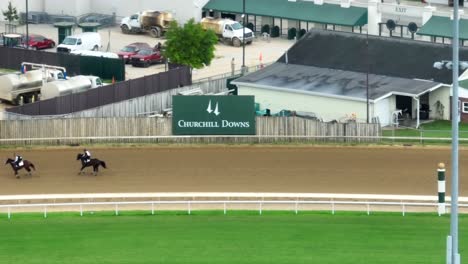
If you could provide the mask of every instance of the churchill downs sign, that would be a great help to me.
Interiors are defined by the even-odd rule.
[[[173,135],[256,135],[255,122],[255,109],[253,96],[173,96]]]

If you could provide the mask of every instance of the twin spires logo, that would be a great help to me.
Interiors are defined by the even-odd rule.
[[[212,110],[211,100],[210,99],[208,106],[207,111],[210,115],[212,113],[216,115],[217,117],[220,113],[221,114],[218,109],[218,102],[216,102],[216,105],[215,110]]]
[[[253,135],[256,133],[255,126],[255,119],[254,96],[173,96],[173,124],[172,126],[174,135]]]

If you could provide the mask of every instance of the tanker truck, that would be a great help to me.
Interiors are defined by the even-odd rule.
[[[160,37],[166,32],[170,24],[173,19],[172,14],[168,12],[164,12],[149,10],[141,12],[132,15],[128,17],[123,18],[120,25],[123,34],[136,33],[144,33],[149,32],[151,36],[155,38]]]
[[[103,84],[100,78],[95,76],[76,76],[66,80],[59,80],[47,83],[40,88],[41,94],[41,100],[51,99],[52,98],[69,94],[82,92],[91,89],[103,86]]]
[[[244,27],[238,22],[228,19],[206,17],[201,20],[202,27],[206,30],[213,30],[219,38],[219,39],[232,45],[236,47],[240,47],[243,41],[243,37]],[[249,28],[245,28],[245,41],[247,44],[251,44],[254,38],[254,34]]]
[[[41,69],[39,70],[32,70],[22,74],[9,74],[0,76],[0,100],[9,102],[15,105],[37,101],[42,85],[45,83],[54,80],[65,79],[64,73],[60,70],[50,69]]]

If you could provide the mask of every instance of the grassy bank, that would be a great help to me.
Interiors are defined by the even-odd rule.
[[[7,220],[5,215],[1,215],[0,224],[0,256],[0,263],[203,263],[341,263],[443,263],[445,258],[445,244],[446,236],[449,232],[449,216],[439,217],[432,214],[410,214],[404,217],[399,214],[385,213],[378,213],[368,216],[364,213],[341,212],[336,215],[317,212],[294,214],[286,212],[265,212],[261,216],[256,212],[230,212],[225,216],[220,212],[195,212],[191,216],[181,213],[168,212],[153,216],[140,212],[124,212],[119,216],[112,216],[112,212],[101,212],[80,217],[75,214],[50,214],[46,220],[39,214],[15,214],[12,220]],[[467,253],[465,245],[468,241],[468,216],[462,215],[460,219],[460,253],[464,259]]]

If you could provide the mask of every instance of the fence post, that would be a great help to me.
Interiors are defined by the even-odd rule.
[[[295,206],[295,213],[297,216],[298,212],[298,202],[296,199]]]
[[[8,207],[8,219],[11,219],[11,214],[10,207]]]
[[[262,215],[262,206],[263,202],[260,202],[259,207],[259,214]]]
[[[83,216],[83,211],[81,203],[80,206],[80,216]]]
[[[367,201],[367,215],[370,215],[370,205]]]
[[[152,205],[151,208],[151,214],[154,215],[154,202],[152,202],[151,205]]]
[[[439,163],[438,166],[438,212],[439,216],[443,214],[445,214],[446,209],[445,206],[445,164],[443,163]]]
[[[44,206],[44,218],[47,218],[47,206]]]
[[[192,202],[188,201],[188,214],[191,215],[191,203]]]
[[[118,208],[118,204],[115,204],[115,215],[118,216],[119,214]]]
[[[336,214],[335,213],[335,204],[333,199],[331,200],[332,208],[332,215]]]
[[[227,211],[226,206],[226,202],[224,202],[224,215],[226,215]]]

